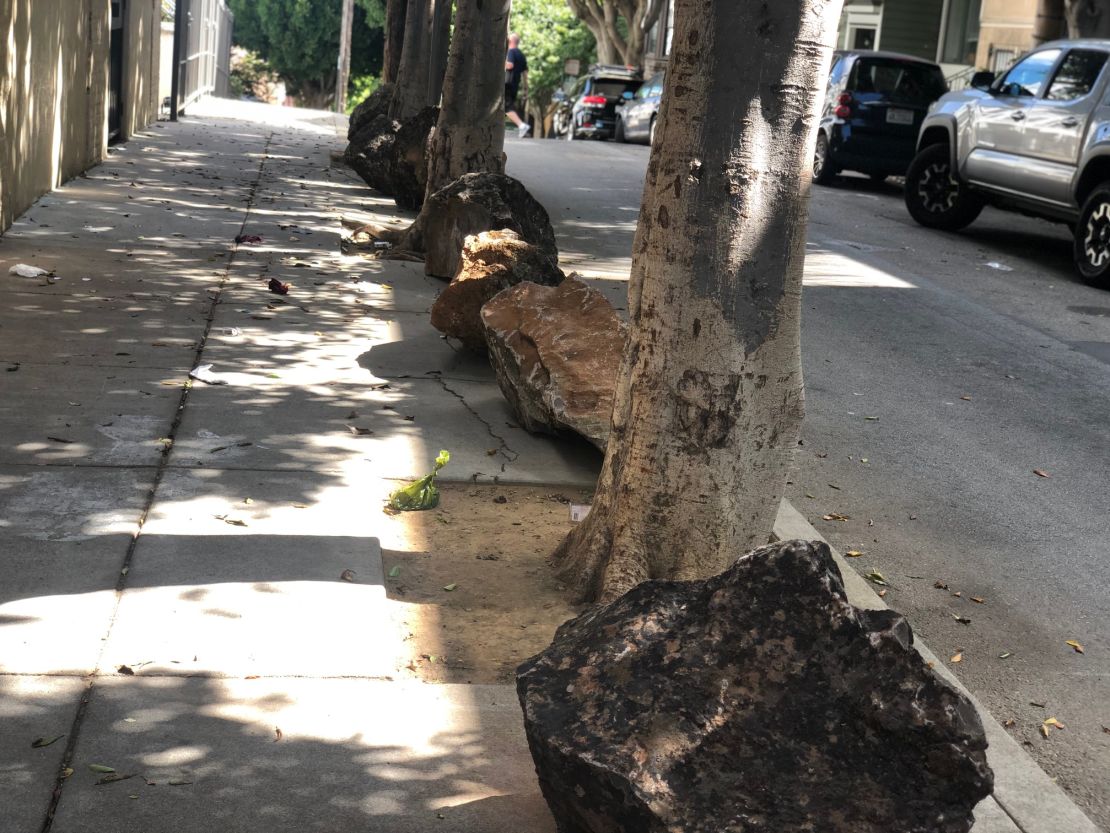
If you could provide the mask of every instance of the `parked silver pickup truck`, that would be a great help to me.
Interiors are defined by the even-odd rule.
[[[976,73],[970,89],[944,95],[935,103],[923,122],[916,155],[907,172],[905,198],[908,210],[917,222],[936,229],[957,230],[974,221],[986,203],[1067,223],[1075,233],[1074,256],[1079,272],[1088,282],[1110,289],[1110,68],[1110,41],[1077,40],[1049,42],[1029,53],[997,79],[990,73]]]

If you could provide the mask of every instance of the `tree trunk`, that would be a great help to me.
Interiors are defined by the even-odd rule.
[[[1110,38],[1110,0],[1066,0],[1065,8],[1069,37],[1074,38]]]
[[[647,33],[659,18],[664,4],[659,0],[567,0],[569,8],[587,27],[595,37],[599,63],[622,65],[643,68],[644,51]],[[619,18],[626,22],[623,34],[618,24]]]
[[[826,81],[842,0],[780,0],[770,4],[729,0],[675,0],[676,29],[667,73],[658,141],[652,152],[634,247],[629,296],[631,327],[616,388],[612,432],[592,512],[562,543],[555,556],[559,573],[588,599],[608,601],[646,579],[695,579],[719,572],[738,555],[768,541],[793,458],[803,411],[799,321],[811,168],[820,97]]]
[[[511,0],[458,0],[454,33],[451,44],[439,118],[431,140],[427,190],[428,196],[467,172],[504,172],[504,56]]]
[[[1065,23],[1064,12],[1065,0],[1038,0],[1033,28],[1033,44],[1038,45],[1063,36]]]
[[[433,6],[430,31],[427,104],[438,105],[441,99],[446,72],[451,31],[452,17],[452,0],[432,0]]]
[[[444,64],[449,39],[451,0],[408,0],[405,18],[404,38],[394,95],[390,110],[391,119],[403,120],[411,117],[427,106],[439,104],[441,84],[441,68]]]
[[[384,36],[385,40],[383,60],[382,83],[395,83],[397,78],[403,46],[405,31],[407,0],[386,0],[386,19]]]

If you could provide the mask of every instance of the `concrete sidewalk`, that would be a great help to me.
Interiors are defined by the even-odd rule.
[[[516,427],[487,364],[453,348],[429,326],[427,310],[442,284],[425,278],[420,265],[343,256],[338,248],[342,218],[407,219],[329,157],[344,146],[345,122],[328,114],[212,100],[180,124],[160,126],[114,152],[109,162],[40,201],[0,241],[5,304],[0,307],[0,572],[0,833],[242,830],[521,831],[548,833],[554,826],[538,793],[513,691],[509,686],[428,685],[399,680],[405,640],[384,601],[377,507],[397,479],[422,475],[440,447],[453,451],[444,480],[593,486],[601,457],[589,446],[534,437]],[[991,742],[999,796],[980,805],[975,833],[1081,833],[1095,829],[1004,734]],[[571,240],[569,259],[588,269],[620,306],[626,262],[585,233]],[[14,262],[57,270],[55,283],[7,275]],[[225,385],[185,384],[191,367],[206,364]],[[813,536],[785,506],[779,533]],[[128,779],[102,785],[89,765],[109,766]],[[856,586],[856,604],[879,602],[866,584]],[[269,278],[294,285],[286,297],[267,291]],[[509,154],[537,153],[534,143],[513,143]],[[239,234],[262,236],[260,245],[235,245]],[[30,742],[63,737],[40,749]]]

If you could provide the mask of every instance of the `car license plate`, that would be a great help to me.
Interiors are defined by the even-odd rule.
[[[914,121],[914,113],[912,110],[891,108],[887,110],[886,119],[887,123],[902,125],[912,125]]]

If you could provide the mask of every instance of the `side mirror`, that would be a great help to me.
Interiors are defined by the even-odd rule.
[[[970,86],[975,89],[986,90],[990,89],[995,80],[996,76],[994,72],[986,71],[975,72],[970,81]]]
[[[631,101],[634,97],[634,93],[631,91],[624,91],[621,96],[624,101]]]

